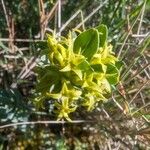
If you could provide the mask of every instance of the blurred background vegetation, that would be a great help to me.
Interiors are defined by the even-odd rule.
[[[80,150],[84,149],[95,150],[111,150],[115,149],[123,150],[127,149],[144,150],[150,149],[150,0],[85,0],[61,0],[61,20],[62,26],[58,29],[58,17],[60,14],[57,0],[0,0],[0,150],[6,149],[17,150],[42,150],[53,149],[64,150],[71,149]],[[35,95],[36,74],[34,72],[34,68],[39,59],[38,54],[44,49],[45,41],[45,33],[49,33],[54,30],[58,33],[60,30],[63,36],[70,30],[77,28],[83,30],[83,27],[88,28],[99,25],[100,23],[107,24],[109,31],[109,40],[113,47],[114,51],[117,57],[125,63],[121,73],[121,81],[113,91],[112,95],[107,103],[100,105],[97,109],[92,112],[83,111],[82,108],[71,118],[78,122],[70,123],[56,123],[58,124],[47,123],[41,124],[42,121],[47,121],[55,120],[54,116],[51,112],[50,103],[46,103],[47,107],[46,110],[37,111],[33,105],[32,100]],[[27,122],[18,126],[11,125],[11,123]],[[38,121],[38,125],[34,123]],[[10,124],[8,127],[4,125]],[[33,124],[26,124],[30,122]]]

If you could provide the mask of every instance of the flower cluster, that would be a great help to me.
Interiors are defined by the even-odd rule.
[[[46,99],[55,101],[54,105],[56,109],[55,111],[58,116],[58,120],[64,118],[70,121],[69,114],[75,111],[78,107],[82,106],[86,107],[88,111],[93,110],[97,105],[99,101],[107,101],[106,95],[111,92],[111,86],[117,84],[119,80],[119,62],[112,51],[112,46],[107,44],[107,28],[105,25],[101,25],[96,28],[92,28],[81,33],[77,36],[74,32],[70,32],[67,38],[62,37],[59,41],[55,36],[48,35],[47,44],[47,49],[45,55],[48,61],[45,65],[37,67],[38,79],[37,90],[40,94],[40,96],[36,98],[36,102],[38,105]]]

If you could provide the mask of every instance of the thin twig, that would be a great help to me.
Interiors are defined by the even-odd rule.
[[[133,115],[144,108],[150,105],[150,102],[145,105],[141,107],[137,110],[132,113],[132,115]]]
[[[150,75],[147,71],[146,69],[149,69],[150,63],[149,63],[144,66],[140,63],[139,64],[142,68],[143,69],[144,67],[144,72],[148,79],[150,79]]]
[[[132,30],[136,23],[140,15],[140,12],[139,14],[130,28],[124,41],[118,53],[118,56],[117,57],[119,58],[121,54],[126,42],[128,39],[129,35],[130,35]]]
[[[55,11],[58,6],[58,1],[57,1],[47,16],[43,21],[42,24],[46,22],[48,22],[48,21],[52,16],[52,15]]]
[[[73,19],[74,21],[74,17],[75,19],[81,12],[81,10],[78,10],[75,14],[68,19],[65,24],[61,27],[60,32],[62,32],[69,24]]]
[[[140,92],[140,96],[144,105],[146,104],[143,96],[142,92]]]
[[[34,58],[32,63],[30,63],[30,66],[28,68],[23,74],[20,78],[20,79],[24,79],[32,69],[36,66],[36,62],[37,58]]]
[[[141,56],[148,46],[150,42],[149,37],[148,35],[144,40],[143,42],[142,40],[143,43],[141,47],[139,48],[138,47],[136,51],[139,49],[139,52],[138,56],[134,58],[132,62],[130,62],[130,66],[129,64],[128,68],[126,68],[125,72],[122,74],[121,79],[123,82],[128,75],[131,69],[139,59],[140,57]],[[136,56],[136,54],[133,55]]]
[[[138,75],[144,71],[145,71],[146,68],[150,66],[150,62],[149,64],[147,64],[143,67],[142,65],[142,68],[136,73],[131,77],[130,78],[127,82],[126,84],[130,82],[132,80]],[[150,79],[149,74],[146,72],[148,79]]]
[[[58,2],[60,1],[57,1],[53,7],[48,14],[49,15],[45,14],[44,5],[44,4],[42,0],[40,0],[39,4],[40,14],[40,19],[41,33],[41,38],[43,41],[45,33],[45,32],[50,19],[50,17],[51,19],[56,10],[58,6]]]
[[[113,95],[112,94],[112,99],[121,111],[124,112],[124,110],[120,104],[116,101]]]
[[[36,40],[32,39],[16,39],[4,38],[0,38],[0,41],[7,42],[11,41],[16,42],[43,42],[47,40],[34,39]]]
[[[87,123],[92,123],[95,121],[92,121],[88,120],[90,121],[86,120],[88,121],[84,120],[74,120],[70,122],[66,121],[38,121],[24,122],[10,123],[11,124],[2,125],[1,124],[0,129],[4,129],[5,128],[17,126],[24,125],[28,125],[43,124],[65,124],[63,123],[72,124],[85,123],[89,122]]]
[[[37,58],[35,57],[31,57],[31,58],[23,68],[20,73],[17,77],[17,79],[24,79],[27,75],[28,77],[28,75],[32,69],[36,66],[36,62]],[[11,86],[11,88],[16,88],[17,84],[18,83],[12,83]]]
[[[137,96],[146,85],[147,84],[150,82],[150,80],[148,80],[143,84],[142,85],[137,92],[133,97],[130,102],[129,104],[131,104]]]
[[[8,26],[9,36],[10,39],[14,38],[15,31],[14,30],[14,19],[10,17],[12,16],[8,16],[6,9],[6,8],[5,4],[3,0],[1,0],[2,5],[4,12],[6,20],[7,26]],[[14,45],[13,41],[9,41],[9,47],[11,52],[14,53]]]
[[[107,111],[103,108],[102,107],[102,111],[106,114],[107,118],[111,118]]]
[[[135,34],[130,35],[135,38],[143,38],[147,37],[147,36],[150,32],[149,32],[145,34],[139,34],[141,35]],[[134,44],[135,44],[135,43],[134,42]]]
[[[100,9],[109,1],[107,0],[106,0],[103,2],[104,3],[100,5],[92,12],[79,24],[74,28],[76,29],[80,28],[83,24],[84,23],[88,20]]]
[[[33,61],[35,58],[33,57],[32,56],[22,69],[17,78],[19,78],[17,79],[21,78],[25,71],[26,72],[28,70],[29,66]]]
[[[61,30],[60,32],[61,26],[61,0],[58,0],[58,31],[59,31],[58,35],[60,38],[61,34]]]
[[[149,62],[145,56],[146,55],[142,54],[143,57],[145,62],[146,62],[147,65]],[[150,55],[148,56],[147,54],[149,53],[145,54],[149,57],[150,57]],[[148,68],[148,71],[150,71],[150,68]]]

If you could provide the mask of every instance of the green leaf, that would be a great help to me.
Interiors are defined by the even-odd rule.
[[[99,36],[99,47],[103,47],[105,44],[107,40],[108,34],[108,30],[106,25],[102,24],[97,27],[96,28],[99,32],[100,33]]]
[[[55,146],[56,150],[68,150],[68,149],[66,145],[65,139],[58,139],[55,144]]]
[[[79,69],[83,71],[89,70],[91,68],[89,62],[85,60],[81,62],[77,67]]]
[[[75,53],[79,53],[80,52],[86,57],[89,59],[91,59],[91,58],[97,51],[98,47],[98,43],[99,35],[97,30],[92,28],[93,29],[90,29],[80,34],[75,40],[73,50]]]
[[[115,64],[116,61],[118,61],[118,59],[115,56],[109,54],[108,52],[105,50],[106,53],[105,54],[103,53],[104,55],[103,56],[104,56],[104,58],[102,57],[101,61],[102,61],[102,63],[104,63],[104,64],[110,64],[111,63],[111,64]],[[104,55],[106,54],[106,57]]]
[[[117,84],[119,81],[119,71],[116,66],[113,65],[113,64],[109,64],[107,65],[106,78],[110,84]]]
[[[61,94],[60,93],[58,94],[59,93],[54,94],[47,92],[46,95],[47,97],[55,99],[60,99],[61,98]]]
[[[115,67],[116,66],[118,70],[120,70],[124,64],[123,61],[118,61],[115,63]]]
[[[109,80],[103,79],[101,85],[102,85],[102,89],[107,92],[110,93],[111,93],[111,87],[108,81]]]
[[[60,72],[66,72],[71,71],[71,67],[69,63],[68,65],[61,69]]]
[[[36,89],[37,87],[37,91],[43,93],[48,92],[50,88],[53,84],[57,84],[60,80],[60,73],[58,71],[54,70],[50,67],[47,68],[46,66],[42,71],[43,75],[42,74],[39,80],[39,84],[38,82]],[[47,70],[48,68],[52,70]]]
[[[80,79],[81,81],[82,79],[82,71],[78,69],[74,69],[72,70]]]
[[[94,69],[95,72],[98,72],[103,73],[104,71],[102,64],[95,64],[90,66]]]

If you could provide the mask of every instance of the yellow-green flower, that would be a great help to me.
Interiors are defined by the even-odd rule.
[[[61,103],[56,102],[55,105],[57,108],[57,110],[55,111],[58,115],[58,119],[56,120],[60,120],[64,118],[68,120],[68,121],[72,121],[71,120],[68,115],[72,112],[74,112],[76,110],[77,106],[75,105],[70,105],[69,103],[69,99],[66,97],[62,99],[61,102]]]
[[[115,64],[116,60],[117,61],[119,60],[115,57],[113,52],[112,51],[112,45],[107,46],[109,45],[105,45],[105,47],[104,48],[100,48],[101,56],[101,60],[102,64],[109,64],[110,63]]]
[[[96,101],[94,95],[93,95],[89,93],[84,96],[84,100],[82,101],[85,101],[81,104],[84,106],[86,106],[88,111],[90,111],[94,109]]]
[[[76,100],[79,99],[82,93],[79,89],[76,89],[74,88],[70,85],[69,89],[66,83],[67,82],[64,82],[61,90],[59,93],[51,93],[47,92],[46,94],[47,96],[55,99],[59,99],[66,98],[66,97],[72,100]]]
[[[66,57],[66,61],[64,62],[66,62],[66,66],[65,66],[59,71],[63,72],[67,72],[72,71],[82,80],[82,70],[78,68],[78,65],[82,63],[85,59],[85,57],[83,55],[77,54],[72,53],[67,59]]]

